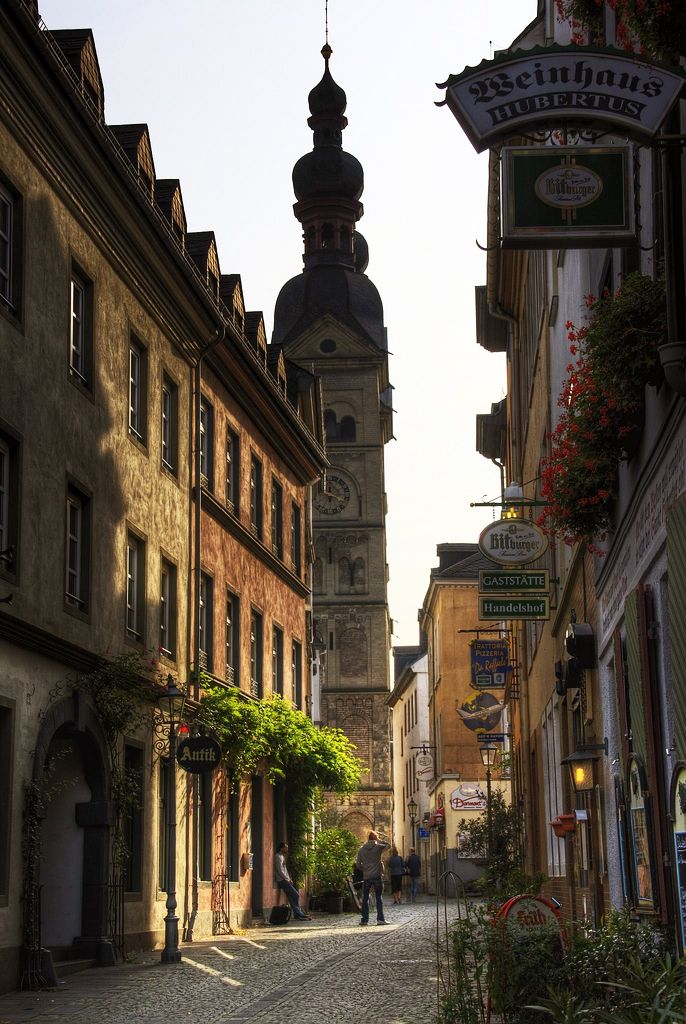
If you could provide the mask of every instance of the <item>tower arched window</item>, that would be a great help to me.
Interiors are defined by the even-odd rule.
[[[337,589],[339,593],[349,593],[351,588],[352,576],[352,568],[350,560],[347,556],[342,556],[338,562],[338,585]]]
[[[305,249],[307,253],[311,252],[315,249],[316,235],[316,231],[313,225],[307,231],[305,235]]]
[[[351,571],[353,588],[357,592],[364,592],[366,588],[365,571],[365,563],[363,557],[356,557],[353,562]]]
[[[334,249],[335,237],[334,228],[332,224],[328,222],[322,225],[321,236],[321,247],[324,249]]]
[[[336,414],[332,409],[326,409],[324,416],[324,421],[326,437],[326,441],[334,441],[338,439],[338,426]]]
[[[340,249],[344,252],[350,253],[351,249],[351,236],[349,228],[343,224],[340,229],[339,235],[340,239]]]
[[[339,433],[339,437],[341,441],[356,441],[356,424],[355,419],[351,416],[347,415],[341,418]]]

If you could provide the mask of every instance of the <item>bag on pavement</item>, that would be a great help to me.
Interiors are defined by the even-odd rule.
[[[291,908],[287,905],[279,905],[272,908],[269,919],[269,923],[275,925],[279,925],[287,923],[291,917]]]

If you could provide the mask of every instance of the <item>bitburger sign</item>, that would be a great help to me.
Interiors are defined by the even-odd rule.
[[[610,47],[601,48],[553,45],[508,53],[452,76],[437,87],[447,89],[445,99],[437,104],[448,106],[478,152],[521,131],[530,131],[537,127],[598,126],[608,130],[620,130],[642,142],[654,136],[683,89],[686,77],[680,70],[645,62],[636,56]]]
[[[536,560],[544,554],[548,546],[547,538],[540,528],[531,521],[520,519],[502,519],[491,523],[481,532],[478,543],[481,551],[487,558],[502,565],[516,566],[523,565]]]

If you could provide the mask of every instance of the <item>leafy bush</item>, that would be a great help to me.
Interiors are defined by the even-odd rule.
[[[320,831],[315,836],[312,849],[311,864],[318,893],[340,893],[345,890],[347,878],[350,874],[352,865],[359,846],[358,838],[346,828],[332,827]]]

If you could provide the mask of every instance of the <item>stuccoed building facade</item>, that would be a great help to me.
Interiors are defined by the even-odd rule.
[[[478,421],[481,454],[504,461],[509,478],[523,482],[525,499],[544,502],[543,519],[557,528],[541,568],[550,568],[552,613],[549,622],[515,624],[521,653],[522,695],[514,710],[518,739],[515,761],[515,792],[526,808],[528,865],[549,875],[546,890],[559,898],[569,919],[598,921],[609,906],[629,906],[641,919],[665,924],[679,950],[684,950],[683,881],[679,865],[686,822],[686,721],[683,638],[686,463],[684,459],[684,337],[683,157],[684,101],[679,99],[654,141],[636,147],[634,165],[638,232],[635,241],[617,248],[505,250],[499,248],[498,155],[490,159],[488,284],[476,294],[479,342],[506,355],[509,381],[505,423],[500,406]],[[597,457],[589,452],[575,501],[555,516],[555,473],[559,418],[576,412],[574,388],[557,401],[580,352],[589,352],[598,306],[587,296],[600,296],[624,318],[622,330],[609,328],[607,351],[597,381],[616,397],[624,393],[631,372],[641,364],[634,423],[606,428],[605,445],[615,451],[603,483],[591,486]],[[573,31],[610,45],[621,40],[614,11],[602,4],[587,23],[575,28],[547,1],[511,50],[569,42]],[[684,48],[682,10],[648,11],[653,48],[640,58],[674,67]],[[592,754],[590,786],[574,793],[564,758],[581,748]],[[571,831],[558,836],[550,823],[562,813],[572,815]],[[579,541],[578,511],[590,508],[584,540]],[[630,346],[638,335],[652,339],[639,358]],[[627,298],[636,286],[643,298],[627,312]],[[633,24],[628,42],[642,43],[641,25]],[[653,300],[664,273],[667,296]],[[579,346],[577,329],[586,324],[591,332]],[[522,515],[539,515],[542,508],[522,505]],[[652,324],[644,322],[652,302],[655,310]]]
[[[418,830],[429,816],[430,805],[428,787],[433,778],[433,756],[430,740],[428,708],[428,656],[426,639],[421,637],[423,642],[415,646],[394,647],[394,685],[387,702],[392,711],[394,812],[393,839],[401,855],[407,857],[411,847],[415,847],[422,857],[427,842],[419,840]],[[422,867],[425,878],[426,862],[424,857]]]
[[[365,273],[368,258],[366,242],[355,226],[362,213],[363,170],[357,159],[342,149],[346,95],[329,73],[329,45],[322,50],[326,72],[308,96],[315,147],[294,165],[295,215],[303,226],[304,271],[283,285],[275,307],[273,341],[290,361],[313,371],[322,381],[327,451],[330,465],[322,485],[313,498],[313,611],[319,648],[320,717],[322,724],[341,728],[355,745],[363,768],[361,789],[339,806],[343,823],[362,838],[372,827],[391,835],[392,799],[389,711],[388,707],[390,630],[388,606],[385,520],[384,447],[393,435],[386,331],[380,294]]]
[[[153,743],[150,706],[118,730],[93,698],[92,671],[124,655],[136,655],[136,680],[153,694],[167,675],[198,699],[197,669],[204,667],[253,698],[250,680],[250,606],[264,617],[260,649],[265,694],[289,679],[303,706],[307,703],[308,599],[306,568],[309,487],[324,469],[322,416],[314,378],[257,352],[234,276],[222,276],[211,233],[188,234],[179,182],[157,179],[146,125],[108,126],[94,40],[90,31],[49,33],[31,3],[14,3],[0,13],[2,111],[0,115],[0,377],[0,899],[1,989],[32,982],[63,956],[107,964],[117,951],[154,945],[163,939],[169,814],[163,779],[176,768]],[[179,770],[175,776],[179,816],[177,866],[180,931],[188,939],[228,928],[276,902],[270,870],[273,818],[267,784],[248,779],[230,802],[221,771],[197,784]],[[229,501],[225,474],[227,432],[210,444],[208,401],[214,401],[215,430],[230,430],[242,454],[232,482],[241,497]],[[250,453],[263,461],[267,482],[258,504],[266,528],[260,536],[251,530]],[[115,768],[136,779],[140,795],[116,826]],[[274,552],[268,527],[274,485],[283,491],[282,545]],[[272,678],[271,622],[284,627],[283,679]],[[228,676],[223,653],[235,639],[244,669],[238,681]],[[235,634],[225,626],[229,592],[245,601]],[[301,645],[301,677],[292,674],[287,662],[293,643]],[[221,391],[222,367],[228,365],[243,389]],[[21,953],[42,946],[49,954],[30,961]],[[253,785],[265,786],[264,802],[250,800]]]
[[[434,775],[427,783],[430,815],[424,823],[431,837],[423,846],[423,856],[429,861],[427,878],[430,891],[434,892],[445,871],[453,871],[468,885],[482,873],[482,862],[460,844],[461,824],[486,810],[487,781],[479,747],[481,742],[478,729],[508,733],[506,712],[494,714],[491,722],[483,720],[475,700],[484,696],[472,687],[471,644],[485,624],[478,619],[478,579],[480,570],[490,568],[491,564],[473,543],[446,543],[437,546],[438,566],[431,570],[430,581],[420,612],[420,631],[426,635],[428,643],[428,698],[430,746],[434,755]],[[509,802],[509,782],[499,767],[492,774],[492,789],[500,789]],[[504,689],[492,694],[493,704],[502,703]]]

